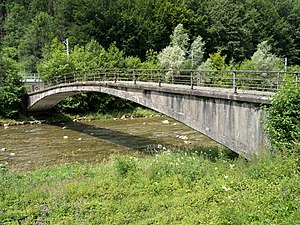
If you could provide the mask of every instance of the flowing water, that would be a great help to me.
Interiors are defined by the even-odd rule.
[[[218,145],[217,143],[184,125],[166,117],[149,117],[147,118],[121,119],[94,121],[74,122],[51,124],[41,124],[0,127],[0,164],[5,165],[10,170],[29,170],[46,166],[63,164],[68,163],[96,163],[108,161],[112,154],[131,154],[138,151],[144,154],[149,154],[164,150],[183,148],[197,146],[209,147]]]

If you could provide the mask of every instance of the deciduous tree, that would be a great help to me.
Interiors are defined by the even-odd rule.
[[[2,48],[2,54],[0,57],[0,117],[11,118],[16,117],[20,109],[20,105],[23,87],[21,82],[22,78],[18,73],[19,69],[17,63],[6,55],[5,54],[6,50]]]

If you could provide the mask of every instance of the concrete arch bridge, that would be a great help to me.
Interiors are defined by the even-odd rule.
[[[67,74],[33,85],[28,94],[28,112],[48,110],[67,97],[85,92],[100,92],[119,97],[139,104],[164,114],[202,133],[246,158],[250,158],[257,154],[267,143],[262,120],[266,114],[261,105],[270,105],[270,99],[284,81],[284,76],[292,77],[298,82],[298,73],[255,71],[226,71],[177,70],[109,69],[100,69],[79,74]]]

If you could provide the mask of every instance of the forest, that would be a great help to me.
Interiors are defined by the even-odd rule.
[[[296,0],[243,0],[239,1],[229,0],[134,0],[130,1],[118,0],[113,1],[105,0],[3,0],[0,4],[0,84],[1,88],[0,99],[0,117],[15,117],[18,113],[23,89],[21,81],[24,74],[37,73],[44,79],[73,71],[80,71],[89,69],[122,67],[131,68],[154,68],[233,69],[284,70],[284,60],[288,60],[289,70],[299,70],[300,56],[300,2]],[[66,111],[87,111],[91,110],[101,111],[112,102],[108,97],[102,98],[94,94],[87,94],[66,100],[60,107]],[[99,100],[101,107],[92,109],[90,102],[94,102],[95,98]]]

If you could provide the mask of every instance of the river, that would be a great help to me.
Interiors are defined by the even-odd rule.
[[[23,171],[53,165],[59,165],[67,163],[100,163],[108,161],[113,154],[131,154],[135,152],[139,152],[143,154],[155,154],[162,151],[197,146],[208,147],[218,145],[214,141],[184,125],[166,117],[156,116],[155,117],[127,119],[119,119],[95,121],[85,121],[50,124],[32,124],[4,127],[0,127],[0,163],[12,171]]]

